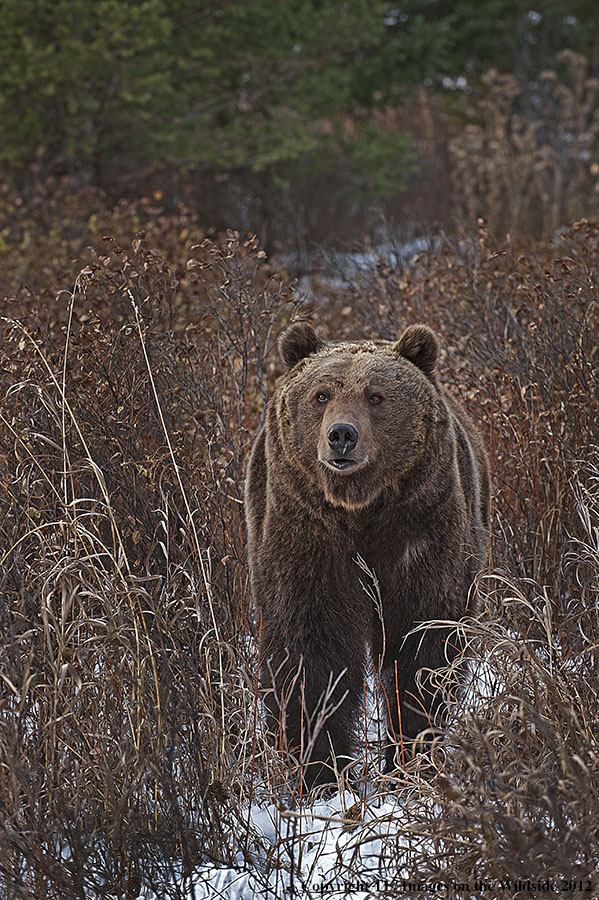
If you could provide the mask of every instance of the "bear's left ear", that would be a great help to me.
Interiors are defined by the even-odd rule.
[[[407,359],[423,371],[429,379],[435,380],[436,367],[439,354],[439,346],[437,336],[430,327],[422,324],[408,326],[392,349],[398,354]]]
[[[284,331],[279,340],[279,348],[283,361],[288,368],[291,368],[302,359],[311,354],[316,352],[323,346],[323,342],[318,338],[312,326],[305,322],[296,322],[290,326]]]

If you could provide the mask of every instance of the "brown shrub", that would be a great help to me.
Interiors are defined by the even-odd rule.
[[[425,321],[440,333],[445,350],[441,365],[444,383],[454,384],[486,435],[494,485],[494,539],[488,577],[481,581],[481,614],[462,624],[474,677],[465,699],[450,670],[445,687],[456,709],[453,729],[427,764],[416,765],[399,786],[411,788],[406,825],[398,823],[394,853],[399,859],[407,843],[414,849],[398,877],[390,881],[389,897],[402,893],[401,880],[471,884],[455,896],[471,897],[475,879],[485,878],[492,884],[485,896],[503,896],[499,879],[562,879],[598,890],[595,871],[599,850],[599,749],[597,680],[599,673],[599,547],[597,543],[599,468],[599,280],[596,263],[599,247],[599,227],[582,220],[561,236],[560,245],[514,254],[509,243],[498,244],[480,222],[476,238],[464,236],[437,253],[424,254],[400,273],[380,264],[342,289],[328,288],[331,330],[394,339],[409,322]],[[516,896],[533,896],[534,889],[505,887]]]
[[[109,240],[81,273],[72,295],[64,292],[53,302],[28,296],[13,299],[2,323],[0,398],[2,630],[5,637],[0,666],[4,690],[0,737],[0,858],[9,896],[76,897],[101,889],[105,896],[136,896],[142,879],[163,894],[175,858],[188,870],[202,856],[230,861],[247,841],[238,825],[240,796],[248,789],[260,750],[253,713],[256,663],[250,643],[241,498],[248,421],[254,429],[273,370],[271,351],[291,298],[284,284],[265,273],[256,244],[231,235],[223,242],[202,241],[180,280],[141,235],[126,249]]]
[[[599,160],[597,153],[599,134],[599,79],[593,77],[586,57],[564,49],[557,55],[552,68],[541,72],[534,82],[521,82],[512,74],[490,69],[471,95],[465,95],[460,105],[467,121],[448,143],[452,167],[452,197],[456,218],[472,227],[480,215],[496,230],[524,236],[550,237],[565,224],[583,216],[597,216],[599,208]]]
[[[184,244],[204,237],[188,211],[168,217],[149,201],[143,213],[121,206],[113,215],[117,240],[100,243],[112,216],[100,209],[95,227],[76,236],[49,216],[30,239],[8,241],[0,377],[0,614],[5,642],[0,652],[0,881],[8,898],[132,897],[153,887],[161,896],[183,896],[177,873],[189,873],[200,860],[250,860],[256,840],[247,809],[264,775],[288,790],[284,772],[265,744],[255,694],[257,661],[251,638],[240,500],[245,456],[274,376],[273,341],[292,312],[292,294],[263,264],[254,241],[201,241],[188,265]],[[543,874],[585,878],[598,854],[599,789],[597,785],[597,521],[595,460],[599,413],[596,391],[599,372],[598,228],[582,221],[564,235],[559,246],[515,254],[509,242],[499,245],[483,226],[398,271],[381,265],[341,289],[329,284],[317,321],[322,333],[395,338],[409,322],[426,321],[440,333],[445,384],[454,381],[487,436],[495,482],[493,577],[483,595],[483,616],[463,624],[474,669],[485,666],[486,682],[455,703],[455,729],[421,773],[416,762],[398,788],[409,788],[404,817],[384,823],[371,818],[365,841],[386,827],[384,845],[391,861],[412,848],[402,876],[464,880]],[[302,860],[300,836],[266,848],[273,865]],[[87,263],[71,294],[64,259],[72,250]],[[125,240],[145,219],[150,239]],[[23,287],[28,258],[33,278]],[[389,895],[402,891],[391,876]]]

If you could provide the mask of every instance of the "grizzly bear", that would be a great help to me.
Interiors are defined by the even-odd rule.
[[[245,501],[251,586],[259,627],[261,683],[271,727],[283,745],[300,759],[308,786],[333,780],[332,758],[340,768],[351,758],[352,735],[362,706],[367,648],[381,676],[389,740],[386,756],[387,768],[393,768],[397,741],[406,746],[443,715],[437,693],[427,686],[427,673],[446,664],[458,650],[445,629],[430,627],[410,635],[417,623],[460,618],[465,612],[471,586],[484,559],[487,545],[490,501],[488,464],[481,438],[459,402],[440,385],[437,372],[439,345],[435,334],[427,325],[410,325],[396,342],[380,340],[323,342],[307,323],[294,323],[283,333],[278,346],[287,371],[279,380],[251,454],[247,476]],[[381,602],[364,588],[356,561],[360,557],[377,577]]]

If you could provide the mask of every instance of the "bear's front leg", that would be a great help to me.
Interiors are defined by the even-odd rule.
[[[352,738],[363,690],[366,637],[364,631],[364,611],[347,608],[362,602],[359,594],[352,604],[351,594],[340,592],[339,585],[332,584],[330,563],[326,574],[314,563],[308,578],[299,579],[298,575],[281,585],[271,601],[262,596],[260,632],[261,684],[269,721],[269,728],[277,738],[278,745],[293,754],[301,765],[304,779],[308,786],[335,781],[334,758],[339,771],[346,766],[351,756]]]
[[[300,763],[304,780],[308,786],[329,783],[335,780],[335,763],[338,770],[342,770],[350,759],[351,741],[362,684],[362,672],[328,668],[335,663],[314,654],[307,648],[302,656],[287,655],[282,659],[270,655],[263,666],[261,681],[270,729],[277,737],[279,746],[288,750]]]
[[[386,771],[390,773],[403,758],[407,760],[418,747],[416,739],[422,731],[430,732],[421,745],[425,749],[433,733],[444,724],[445,706],[441,692],[430,671],[444,668],[458,650],[447,645],[448,629],[432,628],[413,634],[389,647],[382,669],[383,699],[386,713],[388,737],[385,755]]]

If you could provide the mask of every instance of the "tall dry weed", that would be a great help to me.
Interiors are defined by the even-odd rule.
[[[3,339],[0,396],[2,630],[0,748],[0,875],[9,897],[137,896],[142,884],[178,894],[172,871],[175,861],[188,873],[202,858],[231,862],[247,843],[240,801],[249,789],[264,744],[254,712],[256,662],[251,644],[241,500],[245,453],[273,373],[272,349],[291,299],[285,284],[263,272],[257,244],[230,235],[225,241],[199,244],[178,283],[164,259],[139,236],[127,249],[107,240],[104,251],[83,270],[71,295],[62,292],[51,309],[14,299],[2,322]]]
[[[75,291],[53,296],[38,265],[31,287],[21,283],[22,262],[10,269],[0,364],[0,560],[3,643],[0,656],[0,883],[8,898],[135,897],[154,888],[159,896],[184,897],[184,877],[201,863],[252,865],[259,854],[265,880],[275,872],[278,896],[285,896],[285,864],[297,878],[306,846],[302,832],[270,844],[253,830],[249,808],[255,797],[288,804],[294,784],[264,739],[256,688],[257,658],[251,632],[240,496],[245,459],[275,377],[273,343],[295,303],[289,289],[264,266],[254,240],[201,241],[187,262],[176,242],[193,236],[184,214],[163,232],[168,260],[140,235],[131,246],[110,241],[88,251]],[[441,336],[443,381],[464,399],[485,434],[494,476],[493,546],[479,614],[461,624],[474,677],[465,697],[448,682],[455,713],[451,732],[428,759],[411,763],[394,786],[402,809],[376,818],[377,798],[369,794],[370,822],[351,825],[356,854],[351,877],[372,876],[358,849],[380,839],[390,897],[402,892],[401,878],[462,880],[520,877],[591,878],[598,854],[597,751],[597,462],[599,400],[598,228],[582,220],[562,236],[559,246],[517,254],[481,225],[399,271],[381,264],[343,284],[329,283],[316,321],[323,335],[396,337],[409,322],[428,321]],[[60,288],[63,270],[52,262],[47,276]],[[367,756],[376,785],[376,747]]]
[[[540,895],[595,896],[599,888],[599,816],[599,698],[596,688],[599,671],[599,469],[596,462],[585,466],[571,478],[570,495],[581,523],[580,537],[569,544],[566,564],[578,588],[568,597],[550,593],[545,586],[494,575],[480,588],[483,601],[479,615],[460,624],[472,673],[466,692],[455,705],[454,725],[433,754],[433,766],[419,782],[419,798],[429,815],[416,827],[421,840],[403,873],[391,884],[389,896],[397,896],[404,879],[462,885],[453,892],[460,898],[479,896],[527,898]],[[398,830],[398,838],[409,836],[409,827]]]
[[[583,216],[598,216],[599,205],[599,80],[589,73],[589,64],[585,57],[565,49],[557,57],[553,68],[541,72],[535,82],[523,85],[514,75],[491,70],[483,77],[481,87],[464,104],[468,122],[449,143],[452,166],[452,190],[456,219],[472,225],[482,216],[493,230],[548,238],[567,223]]]
[[[515,254],[509,242],[498,242],[480,222],[477,234],[446,241],[442,251],[419,256],[399,273],[382,262],[339,288],[335,281],[327,289],[327,330],[336,335],[373,335],[395,340],[407,324],[425,320],[437,330],[442,340],[442,381],[462,398],[482,430],[490,454],[493,486],[493,535],[488,574],[480,581],[480,611],[460,626],[473,675],[465,695],[455,669],[439,680],[455,710],[452,727],[429,761],[417,763],[407,771],[408,823],[398,821],[393,854],[400,859],[408,842],[414,851],[388,888],[388,897],[405,893],[404,881],[465,885],[455,896],[476,897],[475,880],[486,879],[485,897],[533,897],[541,888],[499,884],[515,878],[538,885],[548,879],[569,895],[598,892],[599,751],[597,682],[599,658],[599,526],[597,501],[599,465],[599,325],[598,287],[599,227],[583,220],[561,235],[559,245]],[[379,833],[391,849],[386,821],[381,820]]]

